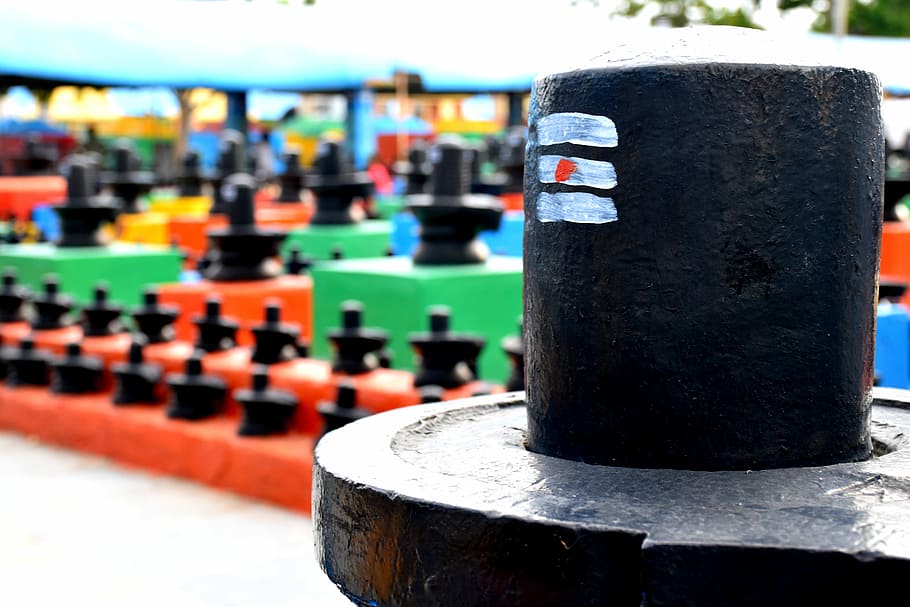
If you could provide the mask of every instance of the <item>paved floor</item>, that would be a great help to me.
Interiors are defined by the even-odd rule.
[[[286,606],[339,607],[351,605],[319,570],[314,557],[311,522],[307,517],[190,483],[125,469],[107,461],[35,443],[17,435],[0,433],[0,604],[18,607],[107,607]]]

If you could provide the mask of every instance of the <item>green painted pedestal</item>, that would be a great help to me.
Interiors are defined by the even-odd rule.
[[[522,310],[522,260],[514,257],[491,257],[485,265],[459,266],[414,266],[408,256],[355,260],[345,260],[314,266],[311,270],[314,282],[314,329],[312,349],[316,357],[327,358],[331,357],[331,347],[326,337],[328,330],[340,326],[340,310],[342,302],[353,299],[364,303],[364,326],[381,328],[389,332],[394,368],[414,370],[414,354],[407,340],[408,334],[428,331],[427,310],[434,305],[445,305],[451,308],[452,331],[482,334],[488,341],[478,362],[481,379],[502,383],[509,376],[509,360],[499,345],[502,337],[518,333],[517,320]]]
[[[366,220],[358,224],[337,226],[313,225],[290,231],[282,246],[282,256],[286,257],[292,247],[297,246],[305,256],[318,260],[330,260],[333,248],[339,246],[345,259],[373,258],[385,256],[391,241],[391,222],[383,220]]]
[[[397,213],[403,210],[406,204],[406,200],[404,196],[398,195],[377,195],[374,199],[376,209],[380,217],[384,219],[391,219]]]
[[[72,296],[77,305],[91,302],[93,288],[100,280],[109,284],[109,300],[128,306],[141,304],[143,289],[150,284],[177,282],[183,261],[177,252],[169,248],[157,248],[125,243],[116,243],[103,247],[83,247],[61,248],[43,243],[39,244],[5,245],[0,246],[0,271],[8,266],[16,269],[19,283],[28,286],[34,292],[40,292],[44,276],[53,272],[59,279],[61,292]]]

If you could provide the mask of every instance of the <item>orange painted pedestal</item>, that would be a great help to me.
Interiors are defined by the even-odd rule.
[[[270,299],[280,300],[282,307],[282,322],[299,324],[302,338],[308,340],[312,338],[313,324],[312,279],[308,276],[295,276],[290,275],[262,281],[236,282],[220,282],[202,281],[197,283],[161,285],[159,289],[159,301],[163,304],[179,306],[181,313],[175,325],[178,339],[191,342],[195,341],[196,328],[192,320],[204,313],[206,296],[220,295],[222,315],[233,319],[241,325],[237,340],[239,345],[251,345],[255,342],[248,328],[263,323],[265,302]]]
[[[910,223],[898,222],[883,222],[880,267],[880,276],[910,283]]]
[[[524,198],[523,193],[519,192],[517,193],[510,193],[500,194],[498,197],[502,203],[505,211],[524,211]]]
[[[113,405],[108,394],[82,396],[54,395],[42,388],[24,387],[13,389],[0,386],[0,428],[16,431],[58,445],[111,458],[119,462],[159,473],[185,478],[306,513],[310,511],[313,438],[298,434],[254,438],[237,436],[237,420],[224,417],[198,422],[167,419],[163,406],[141,406],[119,407]]]
[[[66,179],[61,176],[23,176],[21,177],[0,177],[0,216],[14,215],[21,220],[29,220],[35,206],[42,204],[56,204],[66,199]]]
[[[202,256],[208,248],[208,230],[227,227],[228,223],[226,215],[216,214],[204,217],[180,216],[171,217],[168,221],[168,231],[171,240],[188,253],[197,258]],[[267,229],[290,230],[308,223],[314,211],[312,204],[289,204],[269,202],[257,203],[255,212],[256,222],[260,228]]]

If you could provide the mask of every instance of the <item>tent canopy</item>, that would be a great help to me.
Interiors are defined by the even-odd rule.
[[[207,87],[227,91],[258,89],[303,92],[339,92],[359,89],[374,81],[390,81],[397,70],[419,75],[423,89],[429,92],[487,92],[528,91],[536,75],[555,67],[581,63],[613,43],[617,37],[650,34],[645,26],[610,19],[609,11],[550,0],[529,0],[519,6],[512,3],[416,3],[405,11],[400,4],[375,1],[354,8],[350,2],[328,1],[305,7],[299,3],[168,0],[5,0],[0,8],[0,79],[8,83],[42,81],[109,86]],[[837,61],[877,72],[888,90],[910,92],[910,72],[900,61],[910,53],[910,39],[847,37],[839,41],[830,36],[802,34],[795,42]]]

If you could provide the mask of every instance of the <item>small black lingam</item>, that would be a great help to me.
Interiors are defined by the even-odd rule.
[[[193,421],[203,420],[217,415],[221,410],[227,396],[227,385],[221,378],[203,373],[202,358],[206,355],[204,351],[198,350],[186,361],[184,374],[169,374],[165,381],[171,393],[171,399],[167,409],[167,417],[174,419],[183,419]]]
[[[219,153],[216,163],[215,172],[212,180],[213,194],[213,203],[210,209],[210,214],[219,214],[227,212],[227,204],[222,187],[226,179],[232,175],[243,172],[247,170],[246,163],[245,138],[239,131],[228,129],[222,133],[219,149]]]
[[[255,221],[254,193],[256,188],[255,178],[248,174],[237,173],[224,180],[221,189],[227,208],[229,223],[228,227],[211,229],[207,233],[212,245],[210,252],[210,263],[203,272],[204,277],[213,281],[240,281],[269,279],[280,275],[282,270],[280,259],[279,246],[286,236],[285,232],[260,228]]]
[[[96,337],[113,335],[126,330],[120,319],[124,307],[108,302],[108,287],[104,284],[97,284],[93,291],[93,298],[91,302],[82,308],[80,321],[83,331],[83,335],[87,337]]]
[[[367,173],[354,170],[353,161],[341,142],[325,141],[319,145],[313,167],[313,173],[310,179],[310,188],[316,197],[316,210],[310,221],[310,225],[341,225],[357,223],[364,219],[365,214],[353,206],[354,199],[367,200],[373,193],[373,182]]]
[[[100,173],[100,178],[102,183],[111,189],[113,193],[121,202],[120,211],[124,213],[137,213],[142,211],[139,205],[139,197],[151,191],[157,181],[153,172],[140,170],[141,160],[128,140],[119,140],[114,148],[113,153],[113,170]]]
[[[158,289],[154,287],[149,287],[143,293],[143,305],[135,309],[132,313],[132,318],[137,330],[145,339],[147,343],[152,344],[164,343],[172,341],[177,337],[174,324],[179,316],[179,307],[159,304]]]
[[[301,193],[306,184],[306,175],[300,164],[300,156],[298,151],[286,151],[283,156],[282,159],[285,164],[285,169],[279,176],[280,191],[276,201],[283,203],[297,203],[301,202]]]
[[[25,320],[23,312],[25,303],[28,302],[31,296],[30,292],[27,288],[16,283],[17,275],[16,269],[8,268],[4,272],[0,286],[0,324],[18,322]]]
[[[407,339],[421,360],[414,381],[415,387],[430,385],[437,385],[447,389],[457,388],[467,384],[476,379],[476,361],[485,344],[485,340],[482,336],[450,331],[451,312],[447,306],[435,306],[429,310],[429,332],[413,334]]]
[[[112,402],[116,405],[157,404],[162,402],[163,398],[162,380],[163,372],[161,365],[146,362],[144,358],[144,339],[140,336],[132,341],[126,361],[112,365],[111,371],[115,379],[114,391]]]
[[[347,301],[342,304],[341,313],[342,327],[328,331],[328,337],[334,348],[334,355],[331,368],[335,372],[353,375],[367,373],[380,367],[380,355],[389,340],[388,333],[378,329],[367,328],[362,326],[363,305],[359,302],[353,301]]]
[[[200,156],[198,152],[194,150],[190,150],[184,155],[180,173],[176,176],[176,181],[179,197],[198,197],[202,195],[205,180],[202,169]]]
[[[96,183],[98,178],[97,165],[85,158],[72,158],[67,179],[67,198],[64,203],[53,207],[60,220],[60,236],[56,243],[57,247],[83,247],[100,246],[106,244],[100,229],[103,224],[114,221],[121,203],[118,199],[96,195]]]

